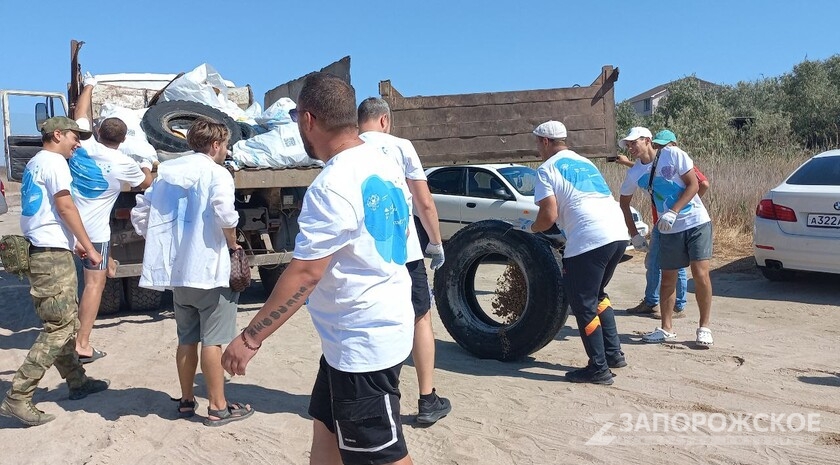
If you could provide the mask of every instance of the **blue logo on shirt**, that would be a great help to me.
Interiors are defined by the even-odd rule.
[[[402,265],[407,262],[407,232],[409,216],[409,210],[403,191],[392,183],[384,180],[378,176],[374,175],[366,179],[362,184],[362,192],[365,213],[364,222],[366,228],[374,238],[377,251],[384,260]]]
[[[594,165],[585,161],[565,158],[560,158],[554,165],[564,179],[571,184],[576,190],[586,193],[599,193],[604,195],[611,196],[611,192],[604,178]]]
[[[663,212],[668,211],[684,192],[685,188],[680,186],[676,183],[660,176],[655,176],[652,184],[653,194],[653,199],[658,212]],[[650,177],[649,172],[641,176],[638,181],[638,186],[647,191]],[[693,207],[693,202],[689,202],[681,209],[680,213],[686,213],[691,211]]]
[[[39,210],[43,201],[43,197],[44,195],[41,188],[35,184],[33,173],[28,169],[24,171],[23,180],[21,187],[22,211],[22,216],[30,217],[35,215]]]
[[[83,197],[88,198],[96,198],[102,195],[109,187],[109,183],[105,178],[101,168],[97,164],[90,156],[84,148],[80,147],[74,151],[74,156],[70,158],[69,163],[70,170],[73,178],[71,185],[74,191]]]

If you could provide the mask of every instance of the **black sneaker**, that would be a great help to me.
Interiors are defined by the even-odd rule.
[[[106,379],[100,380],[88,377],[84,384],[77,388],[70,388],[69,400],[79,400],[84,398],[91,394],[106,390],[110,386],[110,381]]]
[[[606,358],[609,368],[622,368],[628,366],[623,352],[619,352],[619,353],[613,356],[607,356]]]
[[[570,371],[565,374],[565,378],[569,381],[575,383],[588,383],[606,385],[613,385],[613,374],[609,369],[599,370],[593,367],[587,366],[587,367]]]
[[[435,397],[434,401],[430,402],[423,399],[422,398],[418,400],[418,408],[419,412],[417,416],[417,422],[423,424],[433,424],[451,412],[451,404],[448,399],[438,396],[433,389],[433,393]]]

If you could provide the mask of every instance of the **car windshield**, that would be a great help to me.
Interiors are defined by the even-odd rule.
[[[840,185],[840,156],[828,156],[826,157],[813,158],[800,167],[788,180],[786,184],[793,185],[835,186]]]
[[[498,172],[521,194],[527,196],[533,196],[535,191],[536,171],[530,167],[522,166],[515,166],[511,167],[498,168]]]

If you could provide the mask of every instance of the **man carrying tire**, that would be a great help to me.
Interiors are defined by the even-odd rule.
[[[534,199],[540,210],[533,224],[524,221],[521,227],[538,233],[547,230],[555,223],[567,236],[563,261],[565,289],[589,360],[587,367],[567,372],[565,376],[570,382],[613,385],[612,369],[627,365],[620,346],[614,314],[605,289],[628,244],[629,240],[621,211],[601,173],[589,160],[568,149],[566,142],[567,130],[559,121],[548,121],[534,129],[539,154],[545,162],[538,168]]]
[[[396,137],[390,134],[391,124],[390,107],[382,98],[371,97],[363,101],[358,108],[358,118],[360,139],[378,146],[403,169],[408,188],[411,193],[414,210],[428,236],[425,252],[432,257],[431,268],[435,271],[444,264],[445,259],[439,227],[438,214],[427,183],[427,179],[416,151],[409,140]],[[451,404],[448,399],[437,395],[433,382],[435,355],[435,344],[430,311],[431,305],[429,288],[422,248],[414,221],[409,221],[408,256],[406,265],[412,280],[412,302],[415,314],[414,343],[412,353],[418,380],[419,391],[417,423],[432,424],[444,417],[451,411]]]

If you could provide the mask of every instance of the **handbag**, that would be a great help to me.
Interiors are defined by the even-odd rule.
[[[231,264],[230,269],[230,287],[233,291],[238,292],[244,291],[250,284],[251,280],[251,271],[249,261],[244,249],[240,248],[232,251],[230,257]]]
[[[24,274],[29,272],[30,266],[29,248],[30,244],[24,236],[18,235],[7,235],[0,238],[0,259],[6,272],[16,274],[22,278]]]

